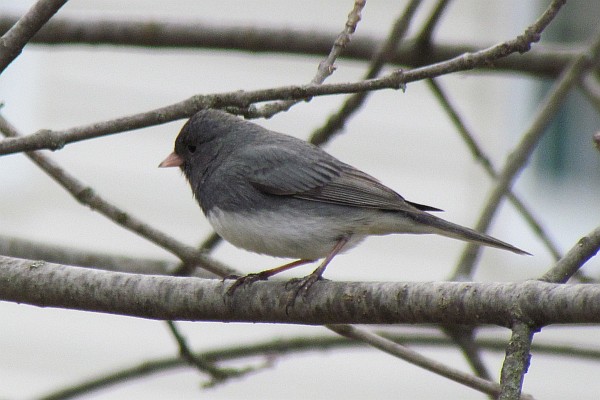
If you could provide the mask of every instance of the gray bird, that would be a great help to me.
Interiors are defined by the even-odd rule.
[[[220,236],[235,246],[258,253],[298,260],[283,266],[248,275],[237,280],[230,291],[244,283],[267,278],[290,268],[320,259],[324,259],[315,271],[300,281],[299,288],[307,289],[321,277],[327,265],[337,253],[351,249],[369,235],[384,235],[396,233],[435,234],[506,250],[519,254],[529,253],[492,237],[444,220],[428,213],[439,209],[409,201],[371,176],[337,159],[316,146],[290,136],[272,131],[221,111],[208,109],[197,112],[183,127],[175,142],[175,150],[158,166],[163,167],[180,167],[191,186],[193,193],[204,213],[215,230]]]

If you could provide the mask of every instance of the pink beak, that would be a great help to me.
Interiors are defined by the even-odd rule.
[[[173,152],[159,164],[158,168],[173,167],[177,167],[182,165],[184,161],[181,157],[174,152]]]

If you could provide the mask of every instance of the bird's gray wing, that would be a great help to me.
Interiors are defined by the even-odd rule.
[[[332,156],[319,149],[302,142],[303,146],[290,150],[284,146],[274,145],[266,145],[252,148],[252,153],[243,155],[252,165],[247,177],[253,186],[264,193],[275,195],[290,196],[303,199],[356,207],[404,211],[440,211],[436,208],[406,201],[403,197],[371,176],[347,164],[341,162]]]
[[[291,196],[306,192],[324,185],[341,174],[341,169],[336,159],[319,149],[314,148],[306,143],[299,141],[290,146],[289,142],[255,145],[238,156],[246,161],[249,167],[247,177],[251,184],[262,192],[277,195],[287,195]]]
[[[343,164],[341,174],[326,184],[306,192],[297,194],[296,197],[311,199],[353,206],[391,210],[406,211],[415,211],[415,208],[424,211],[442,211],[436,208],[420,204],[407,201],[400,195],[373,177],[347,164]]]

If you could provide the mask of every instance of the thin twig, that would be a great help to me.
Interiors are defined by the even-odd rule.
[[[284,339],[271,340],[239,346],[235,346],[195,353],[195,356],[211,362],[238,360],[267,354],[272,356],[331,350],[367,346],[363,341],[350,340],[341,336],[303,336]],[[44,395],[35,397],[41,400],[54,400],[71,398],[81,394],[86,394],[95,390],[104,389],[120,383],[131,382],[132,379],[140,379],[150,375],[182,367],[186,362],[179,357],[168,357],[148,360],[142,363],[112,371]],[[588,349],[565,344],[547,344],[533,343],[531,351],[537,354],[545,354],[570,358],[575,357],[581,357],[594,361],[600,360],[600,351],[596,349]],[[446,338],[437,335],[425,333],[406,333],[398,334],[394,333],[378,332],[379,335],[404,345],[412,345],[428,347],[448,347],[452,342]],[[502,352],[506,350],[506,342],[498,339],[477,339],[475,344],[487,350]]]
[[[475,160],[479,162],[489,176],[494,179],[498,179],[498,173],[491,160],[485,153],[475,138],[475,135],[469,130],[453,104],[452,104],[444,91],[435,79],[427,80],[428,85],[455,127],[457,131]],[[525,220],[533,231],[545,245],[548,250],[556,260],[561,259],[561,254],[557,247],[550,238],[548,234],[533,213],[517,195],[509,188],[507,193],[507,197]],[[456,268],[451,280],[462,279],[470,279],[465,276],[460,276],[461,271],[460,268]]]
[[[331,326],[330,330],[333,330],[339,334],[353,339],[362,341],[385,352],[401,358],[432,372],[484,393],[496,396],[500,394],[500,385],[496,383],[468,374],[456,369],[449,367],[438,362],[427,358],[416,352],[408,348],[376,334],[364,330],[360,330],[348,325],[342,326]],[[531,398],[525,395],[520,398]]]
[[[38,0],[0,39],[0,75],[12,61],[21,54],[22,49],[28,42],[44,25],[68,0]]]
[[[572,63],[555,83],[538,108],[531,125],[524,133],[521,140],[514,150],[509,154],[501,171],[498,175],[495,186],[488,197],[475,229],[482,232],[487,230],[503,198],[507,193],[516,177],[529,160],[533,151],[536,147],[556,113],[558,109],[571,90],[579,81],[581,77],[591,65],[598,62],[600,55],[600,32],[591,46],[576,59]],[[479,254],[480,249],[478,245],[467,244],[457,267],[458,275],[469,276]]]
[[[492,379],[490,374],[485,365],[481,356],[481,348],[477,343],[475,337],[475,326],[457,325],[447,325],[442,327],[443,332],[451,338],[454,343],[458,345],[466,359],[470,364],[473,371],[481,378],[488,380]]]
[[[557,13],[564,0],[555,0],[536,22],[526,29],[525,33],[516,38],[473,53],[469,53],[449,60],[428,66],[407,71],[395,71],[382,77],[358,82],[348,83],[296,86],[250,91],[239,91],[208,95],[196,95],[184,101],[142,113],[60,131],[41,130],[33,134],[19,138],[10,138],[0,141],[0,154],[6,154],[43,149],[57,150],[70,143],[165,123],[190,116],[203,108],[223,108],[229,106],[246,108],[254,103],[282,99],[302,99],[316,96],[386,89],[400,89],[407,83],[460,71],[469,70],[481,65],[489,64],[516,52],[525,52],[540,38],[540,34]]]
[[[0,254],[7,256],[19,258],[38,259],[63,264],[74,265],[98,269],[103,269],[124,272],[147,274],[170,275],[174,269],[176,263],[172,261],[135,257],[82,250],[77,248],[46,244],[35,241],[7,236],[5,235],[0,235]],[[127,270],[123,271],[124,266]]]
[[[77,248],[45,243],[0,234],[0,254],[11,257],[41,260],[62,264],[120,272],[124,272],[151,275],[182,275],[208,279],[214,279],[216,275],[200,268],[195,268],[185,275],[182,270],[182,263],[162,259],[135,257],[119,254],[113,254],[104,252],[88,251]],[[207,241],[200,246],[200,251],[207,252],[209,247],[206,247]],[[207,238],[212,240],[212,234]]]
[[[413,0],[409,3],[401,14],[396,20],[385,42],[377,49],[363,78],[364,79],[371,79],[378,76],[386,62],[394,56],[395,49],[408,30],[413,17],[421,2]],[[327,142],[338,132],[343,128],[345,123],[352,114],[360,108],[370,93],[371,92],[359,92],[346,99],[343,104],[337,112],[329,117],[324,125],[313,132],[310,138],[310,142],[316,145],[321,145]]]
[[[172,321],[165,321],[171,333],[176,340],[178,344],[181,357],[189,364],[195,366],[200,371],[206,373],[211,376],[212,380],[209,384],[211,386],[225,380],[235,376],[239,376],[239,372],[235,370],[217,368],[212,361],[209,361],[202,357],[199,357],[190,350],[186,340],[179,330],[175,323]]]
[[[31,135],[15,138],[10,138],[0,141],[0,155],[28,151],[44,149],[57,150],[63,148],[67,144],[75,142],[162,124],[183,118],[189,117],[201,109],[235,107],[239,109],[247,109],[252,103],[282,99],[302,99],[316,96],[386,89],[400,89],[406,82],[423,79],[423,70],[414,70],[407,74],[400,71],[395,71],[383,77],[359,82],[315,85],[291,86],[269,89],[227,92],[208,95],[196,95],[177,103],[145,112],[110,120],[72,128],[60,131],[41,130]],[[466,62],[460,58],[433,68],[426,67],[427,72],[436,75],[464,69]]]
[[[559,283],[566,283],[570,277],[578,271],[591,257],[595,256],[600,249],[600,226],[579,240],[577,244],[561,259],[548,271],[539,279],[543,281]]]
[[[442,325],[441,327],[443,331],[458,347],[469,364],[473,372],[480,378],[491,381],[492,377],[485,364],[482,355],[482,349],[475,339],[475,334],[478,327],[465,325]],[[495,400],[496,395],[488,394],[489,400]]]
[[[200,244],[200,248],[204,251],[206,252],[210,252],[220,243],[222,239],[221,238],[216,232],[213,232],[207,236],[204,241]]]
[[[183,261],[176,266],[172,271],[171,275],[176,276],[200,276],[204,275],[207,271],[200,270],[200,273],[196,267],[195,263],[183,260]],[[198,248],[198,252],[202,254],[210,254],[223,239],[215,232],[213,231],[207,235],[207,236],[201,243]],[[224,276],[216,275],[222,278]]]
[[[366,0],[355,0],[354,5],[348,16],[344,29],[337,37],[326,59],[320,62],[316,74],[309,84],[317,85],[321,84],[334,72],[336,68],[334,64],[351,39],[361,18],[361,14],[362,10],[366,4]],[[269,118],[279,112],[288,110],[300,100],[282,100],[266,104],[258,108],[249,110],[246,116],[253,118],[262,117]]]
[[[432,43],[432,39],[434,30],[437,26],[443,14],[447,7],[450,3],[450,0],[439,0],[425,24],[418,34],[416,36],[416,42],[418,47],[425,49],[429,47]]]

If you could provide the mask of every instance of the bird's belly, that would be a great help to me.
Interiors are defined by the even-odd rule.
[[[341,226],[337,224],[333,224],[325,218],[301,213],[290,213],[283,215],[273,211],[264,211],[249,213],[226,212],[214,206],[207,214],[207,218],[217,233],[226,240],[235,246],[254,252],[279,257],[305,259],[318,259],[327,256],[341,237],[349,236],[349,241],[343,250],[347,250],[357,245],[366,235],[353,233],[352,226]]]

